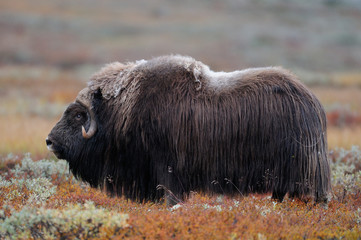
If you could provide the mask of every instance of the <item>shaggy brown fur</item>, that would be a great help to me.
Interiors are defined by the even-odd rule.
[[[181,199],[191,191],[215,192],[229,194],[257,192],[261,193],[272,192],[272,197],[282,201],[286,193],[291,197],[313,196],[316,201],[326,201],[330,188],[330,170],[327,156],[326,119],[324,109],[314,95],[291,73],[281,68],[259,68],[227,73],[217,73],[212,71],[205,65],[189,57],[175,56],[165,56],[145,61],[125,64],[117,63],[110,64],[93,76],[87,89],[83,91],[75,104],[82,105],[81,99],[88,98],[95,113],[98,130],[92,138],[84,140],[81,136],[81,129],[70,119],[78,110],[69,107],[60,121],[54,128],[49,136],[53,151],[60,157],[69,161],[72,171],[78,176],[96,186],[103,186],[111,193],[139,200],[157,200],[164,194],[156,188],[160,185],[171,196]],[[89,114],[84,113],[83,125],[89,126]],[[75,126],[63,134],[65,125]]]

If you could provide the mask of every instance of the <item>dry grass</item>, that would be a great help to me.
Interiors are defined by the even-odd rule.
[[[333,83],[340,86],[357,87],[361,87],[361,72],[346,72],[344,73],[340,73],[334,74],[333,79]]]
[[[358,127],[343,128],[333,127],[329,127],[328,130],[328,141],[329,149],[341,148],[349,148],[353,145],[356,145],[361,146],[361,126],[356,126]]]
[[[348,106],[352,110],[361,113],[361,87],[349,87],[341,86],[339,87],[314,87],[311,89],[320,100],[328,111],[331,107],[335,105]]]
[[[25,117],[21,116],[0,116],[0,154],[15,153],[22,153],[29,152],[36,155],[48,156],[48,151],[46,147],[45,140],[48,134],[56,122],[57,120],[53,119],[49,120],[41,117],[33,116],[29,116]]]

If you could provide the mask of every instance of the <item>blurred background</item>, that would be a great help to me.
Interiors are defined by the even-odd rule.
[[[189,55],[207,64],[214,70],[228,71],[250,67],[277,66],[281,65],[295,72],[312,90],[321,100],[327,111],[329,126],[328,136],[330,149],[361,144],[361,0],[315,0],[311,1],[283,0],[186,0],[182,1],[170,0],[124,0],[120,1],[112,0],[97,1],[93,0],[63,0],[59,1],[37,0],[0,0],[0,154],[31,152],[35,156],[44,157],[48,155],[45,143],[45,138],[68,104],[74,100],[78,92],[85,86],[88,78],[103,65],[113,61],[125,62],[145,59],[164,54],[176,54]]]

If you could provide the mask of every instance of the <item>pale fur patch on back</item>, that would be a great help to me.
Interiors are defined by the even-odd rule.
[[[212,89],[217,91],[229,89],[236,87],[242,79],[246,79],[250,76],[258,73],[272,71],[279,71],[282,69],[278,67],[249,68],[242,70],[238,70],[230,72],[222,72],[224,71],[216,72],[212,71],[208,66],[204,65],[203,72],[204,75],[207,80],[207,86]]]

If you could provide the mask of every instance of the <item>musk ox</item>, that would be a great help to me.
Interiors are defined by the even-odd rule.
[[[74,103],[70,104],[59,121],[51,131],[46,141],[47,146],[58,158],[67,160],[74,175],[89,183],[94,187],[100,187],[110,193],[141,201],[146,200],[158,201],[165,195],[168,202],[174,204],[192,191],[208,193],[212,192],[225,194],[272,193],[272,197],[281,201],[287,193],[291,197],[313,197],[317,202],[326,201],[330,188],[330,169],[327,157],[326,121],[324,110],[317,98],[290,72],[279,67],[256,68],[230,72],[214,72],[206,65],[189,57],[171,55],[124,64],[117,62],[107,65],[92,77],[87,87],[79,93]]]

